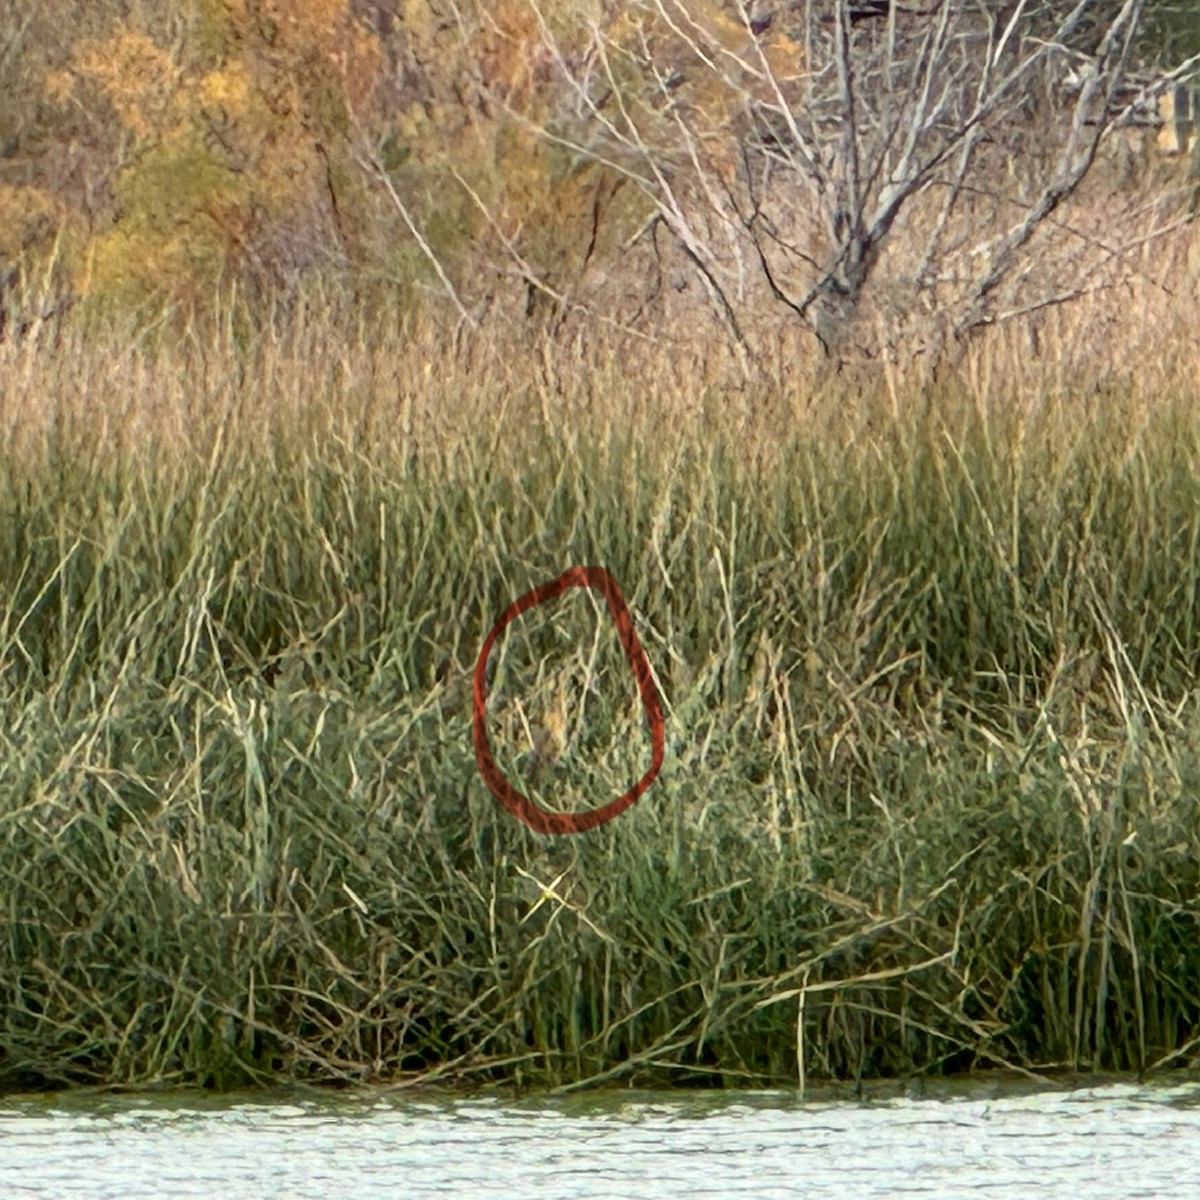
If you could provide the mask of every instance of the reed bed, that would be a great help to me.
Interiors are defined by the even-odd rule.
[[[985,1069],[1143,1071],[1191,1064],[1200,1041],[1198,906],[1200,715],[1194,683],[1200,650],[1200,407],[1184,368],[1069,389],[1039,386],[994,347],[937,382],[874,376],[814,381],[766,367],[752,383],[687,352],[596,337],[565,348],[458,342],[419,320],[302,304],[270,321],[120,338],[66,331],[0,347],[4,466],[0,476],[0,1087],[184,1082],[223,1087],[287,1080],[500,1083],[567,1089],[602,1083],[757,1085]],[[619,579],[664,697],[668,757],[656,785],[629,813],[584,837],[539,837],[498,807],[476,772],[471,739],[470,674],[486,629],[512,598],[578,562],[604,565]],[[607,620],[577,591],[507,636],[493,675],[492,741],[506,770],[546,806],[592,807],[623,791],[644,768],[649,742]]]

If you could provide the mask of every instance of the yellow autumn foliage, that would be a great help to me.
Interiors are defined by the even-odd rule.
[[[198,0],[190,38],[170,47],[127,25],[75,46],[63,66],[44,75],[43,92],[64,108],[101,94],[133,141],[106,186],[118,199],[112,227],[99,223],[76,261],[78,290],[97,302],[212,293],[213,282],[249,269],[269,276],[321,261],[365,266],[399,279],[432,271],[384,188],[360,164],[378,161],[444,270],[465,284],[488,287],[486,265],[499,276],[532,275],[555,291],[570,292],[588,261],[619,247],[645,223],[652,202],[626,179],[619,148],[606,163],[579,149],[588,135],[580,99],[564,74],[588,61],[596,88],[614,87],[638,137],[669,159],[683,119],[699,139],[721,141],[753,81],[794,62],[797,50],[784,39],[757,42],[719,0],[670,0],[635,6],[592,0],[565,5],[545,0],[397,0],[383,24],[367,25],[368,7],[346,0]]]
[[[123,29],[108,38],[84,42],[75,49],[72,66],[76,76],[93,81],[110,101],[124,125],[139,136],[146,136],[156,129],[178,86],[181,72],[172,55],[143,34]]]
[[[204,75],[197,83],[196,96],[201,104],[216,107],[235,119],[242,119],[250,108],[252,84],[248,71],[244,63],[234,62]]]
[[[259,9],[260,16],[277,23],[280,42],[299,47],[317,45],[334,39],[348,15],[346,0],[261,0],[255,7]]]
[[[202,294],[249,262],[264,263],[255,242],[289,228],[314,245],[321,237],[321,203],[328,207],[332,156],[339,154],[355,120],[370,118],[369,101],[381,70],[382,56],[377,39],[354,19],[345,0],[204,0],[197,15],[200,45],[191,57],[187,45],[171,51],[139,31],[119,26],[111,35],[76,45],[67,67],[46,75],[44,90],[62,104],[86,84],[110,102],[123,127],[138,137],[138,149],[121,166],[111,182],[120,204],[116,225],[97,231],[77,258],[76,290],[97,305]]]
[[[63,217],[61,205],[53,198],[40,189],[28,186],[16,186],[0,183],[0,270],[5,264],[20,261],[27,251],[50,238]]]

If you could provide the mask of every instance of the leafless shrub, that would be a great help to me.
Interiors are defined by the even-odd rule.
[[[1121,213],[1085,188],[1104,143],[1152,110],[1156,92],[1194,68],[1192,61],[1154,80],[1136,74],[1133,50],[1145,1],[987,4],[965,0],[796,0],[770,9],[741,0],[649,0],[593,5],[585,37],[565,38],[559,14],[542,0],[527,0],[542,43],[533,50],[564,85],[557,106],[538,125],[543,138],[579,157],[620,172],[654,202],[652,222],[663,226],[699,276],[720,316],[739,340],[747,314],[772,300],[813,334],[827,356],[839,363],[858,354],[928,349],[934,356],[974,331],[1112,286],[1126,250],[1160,231],[1140,196],[1124,200]]]

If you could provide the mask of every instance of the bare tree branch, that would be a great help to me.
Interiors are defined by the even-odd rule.
[[[1134,46],[1146,0],[1075,0],[1064,9],[1045,0],[924,0],[787,0],[768,9],[745,0],[599,0],[585,51],[565,52],[547,0],[525,0],[568,102],[540,123],[540,137],[619,171],[648,197],[735,339],[744,342],[745,306],[766,297],[808,328],[832,358],[856,328],[866,306],[893,303],[911,315],[923,305],[938,310],[940,325],[959,337],[1006,314],[1032,311],[1092,285],[1090,272],[1115,260],[1112,246],[1076,263],[1077,280],[1038,275],[1034,246],[1058,209],[1078,195],[1104,141],[1158,93],[1200,65],[1199,56],[1128,91]],[[1020,155],[1015,197],[1005,196],[1003,177]]]

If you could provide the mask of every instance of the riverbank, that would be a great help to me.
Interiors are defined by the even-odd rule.
[[[558,1087],[605,1083],[756,1086],[1004,1066],[1020,1070],[1143,1070],[1188,1064],[1200,1025],[1196,950],[1200,485],[1200,414],[1186,365],[1100,385],[1032,387],[984,357],[931,384],[879,373],[811,382],[761,369],[752,385],[597,350],[469,358],[413,323],[381,331],[294,319],[280,332],[134,342],[0,345],[7,455],[0,477],[0,895],[0,1089],[76,1084],[484,1081]],[[515,597],[577,563],[605,565],[621,585],[665,703],[667,755],[659,780],[631,811],[587,836],[541,837],[500,810],[477,774],[471,740],[470,672],[487,628]],[[490,720],[496,758],[546,806],[589,808],[625,790],[648,761],[649,743],[617,642],[583,592],[528,615],[497,669]]]

